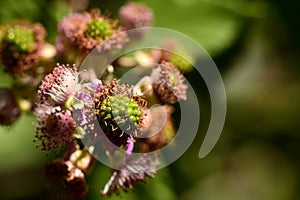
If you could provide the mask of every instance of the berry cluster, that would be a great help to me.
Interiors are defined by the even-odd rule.
[[[113,158],[120,153],[118,149],[123,151],[125,155],[115,164],[119,168],[113,170],[112,175],[101,192],[104,195],[110,195],[133,187],[135,183],[143,181],[148,177],[154,177],[156,170],[160,163],[159,158],[146,153],[160,149],[175,137],[176,131],[172,114],[174,110],[173,104],[187,99],[187,86],[183,73],[191,69],[192,64],[188,62],[179,56],[163,50],[140,50],[128,56],[121,57],[114,61],[101,77],[97,77],[95,71],[78,70],[84,59],[94,48],[100,53],[124,48],[131,40],[135,42],[147,32],[139,32],[134,39],[125,30],[149,26],[152,24],[153,16],[152,10],[143,5],[135,3],[128,3],[119,9],[119,19],[112,19],[96,8],[89,11],[75,12],[63,17],[58,25],[58,33],[55,46],[50,44],[45,41],[46,32],[42,25],[19,21],[9,24],[0,25],[0,60],[4,66],[4,70],[14,78],[14,90],[24,90],[15,94],[6,88],[0,88],[0,120],[0,124],[5,125],[11,125],[17,119],[21,112],[33,112],[37,119],[34,123],[36,130],[34,141],[37,147],[49,154],[53,153],[59,158],[46,165],[46,179],[51,198],[58,199],[84,199],[88,192],[86,177],[91,171],[96,160],[95,149],[100,147],[106,150],[107,159],[115,162]],[[142,57],[147,58],[149,62],[158,64],[144,70],[147,75],[143,76],[136,85],[130,85],[122,82],[118,79],[126,70],[148,63],[142,63]],[[150,107],[158,103],[162,105],[154,110]],[[83,144],[84,138],[89,138],[89,145]],[[141,153],[139,157],[131,156],[135,153]],[[82,78],[85,74],[89,74],[87,79]],[[12,110],[10,114],[4,114],[8,110]],[[99,133],[99,126],[104,134]],[[154,136],[150,133],[158,131]],[[74,64],[59,64],[57,62]],[[90,66],[95,69],[99,66]]]

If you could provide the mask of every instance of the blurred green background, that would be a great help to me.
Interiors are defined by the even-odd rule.
[[[110,174],[109,169],[98,163],[88,180],[89,186],[89,199],[139,199],[152,200],[157,199],[172,200],[181,199],[224,200],[291,200],[300,198],[300,68],[300,24],[299,15],[300,5],[295,1],[288,2],[281,0],[268,1],[250,0],[167,0],[146,0],[142,2],[152,8],[155,18],[154,26],[169,28],[184,33],[199,42],[213,58],[222,74],[226,88],[228,103],[226,124],[220,139],[211,153],[203,159],[198,159],[198,152],[208,125],[210,116],[210,103],[205,84],[192,74],[187,75],[197,91],[201,108],[200,130],[193,144],[183,156],[169,167],[159,171],[156,178],[148,180],[146,184],[140,184],[132,191],[108,198],[101,197],[99,193]],[[29,113],[22,115],[12,127],[0,127],[0,199],[41,199],[45,193],[43,165],[50,158],[36,148],[32,141],[35,130],[32,124],[34,117]],[[26,0],[20,1],[0,0],[0,22],[16,19],[28,19],[34,22],[42,22],[48,32],[47,40],[52,43],[55,39],[57,22],[73,9],[80,10],[86,1],[75,0],[69,1]],[[90,0],[90,7],[97,6],[104,10],[109,9],[113,16],[117,16],[117,9],[126,2],[122,0]],[[0,69],[0,87],[11,87],[11,78]]]

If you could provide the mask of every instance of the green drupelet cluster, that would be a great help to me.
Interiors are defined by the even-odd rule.
[[[35,39],[33,31],[25,27],[19,26],[15,26],[11,28],[10,28],[6,31],[1,31],[1,43],[5,44],[6,47],[11,48],[16,48],[15,50],[20,53],[26,53],[33,49],[35,44]]]
[[[102,18],[97,18],[99,19],[94,19],[90,21],[87,25],[87,30],[86,28],[85,34],[95,39],[96,40],[104,40],[107,36],[111,36],[112,34],[111,25]]]
[[[112,96],[107,96],[101,103],[99,111],[99,116],[100,116],[99,120],[100,124],[104,125],[105,129],[118,135],[122,136],[124,132],[131,134],[135,130],[139,123],[141,118],[142,112],[141,108],[135,100],[124,95],[119,94]]]

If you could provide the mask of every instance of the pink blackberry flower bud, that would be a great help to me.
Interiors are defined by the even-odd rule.
[[[59,33],[62,37],[62,39],[66,39],[66,42],[68,42],[73,46],[75,46],[76,43],[75,42],[77,36],[76,33],[81,33],[78,31],[84,30],[87,24],[91,19],[91,16],[87,13],[71,13],[63,18],[62,20],[58,25],[58,31]]]
[[[68,110],[63,110],[59,107],[52,108],[44,106],[45,109],[40,116],[38,112],[34,113],[37,115],[38,120],[37,124],[37,128],[35,136],[36,140],[33,140],[39,144],[36,145],[45,151],[51,151],[58,152],[64,149],[67,143],[72,139],[74,130],[74,123],[71,112]]]
[[[178,101],[182,100],[186,100],[186,91],[188,87],[184,82],[185,80],[184,76],[180,73],[180,71],[176,68],[171,63],[163,61],[158,67],[153,70],[151,74],[151,78],[153,82],[153,87],[155,92],[161,101],[165,103],[170,103],[172,104],[177,102]]]
[[[135,3],[130,2],[121,7],[120,11],[119,9],[120,24],[127,29],[131,29],[145,27],[151,26],[153,19],[153,14],[150,8],[146,7],[146,6],[141,4]]]
[[[44,27],[40,24],[31,24],[25,21],[15,23],[1,26],[0,31],[1,38],[0,39],[0,58],[5,67],[5,70],[11,73],[17,73],[19,74],[27,71],[37,66],[42,56],[41,52],[44,47],[45,41],[44,41],[46,33]]]
[[[75,91],[78,78],[78,74],[77,69],[74,64],[72,68],[71,68],[67,65],[61,65],[57,64],[57,65],[51,73],[47,75],[46,76],[39,87],[39,89],[37,95],[37,106],[41,105],[42,104],[52,106],[61,106],[65,104],[70,96],[71,98]]]

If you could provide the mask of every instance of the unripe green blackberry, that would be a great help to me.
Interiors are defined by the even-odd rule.
[[[118,135],[122,135],[123,132],[130,134],[135,130],[138,125],[141,118],[142,112],[141,108],[135,100],[124,95],[120,94],[113,96],[108,96],[101,102],[99,112],[100,117],[99,121],[103,123],[106,129],[113,132]]]
[[[24,53],[28,52],[34,48],[35,42],[34,34],[32,30],[24,27],[19,26],[15,26],[15,27],[8,29],[6,38],[3,39],[3,42],[7,43],[10,46],[15,46],[18,53]]]
[[[0,30],[0,59],[5,68],[5,71],[15,74],[20,74],[27,71],[31,69],[35,69],[43,55],[43,51],[45,47],[45,35],[46,33],[44,28],[40,23],[32,24],[26,21],[19,21],[13,23],[5,24],[1,25]]]
[[[99,19],[93,19],[86,25],[87,27],[86,32],[85,30],[86,35],[91,37],[97,40],[101,40],[106,38],[107,36],[111,36],[112,34],[111,25],[102,18],[97,18]]]
[[[128,84],[119,84],[119,80],[113,80],[112,82],[106,84],[102,86],[102,91],[94,95],[94,100],[97,118],[101,127],[106,134],[114,143],[118,145],[127,144],[127,139],[129,135],[136,136],[139,134],[141,129],[148,126],[148,122],[150,121],[151,117],[147,108],[146,107],[146,101],[141,97],[135,94],[133,86],[129,86]],[[120,142],[119,139],[121,138],[125,139]]]
[[[74,52],[68,50],[75,49],[81,53],[88,54],[94,49],[98,52],[109,51],[113,49],[121,49],[129,41],[127,33],[123,31],[123,28],[119,26],[119,22],[106,16],[102,14],[99,9],[92,9],[90,12],[72,13],[69,15],[64,17],[58,25],[58,31],[60,35],[60,39],[59,43],[63,48],[61,50],[65,51],[66,56],[70,57],[69,53],[73,54]]]

